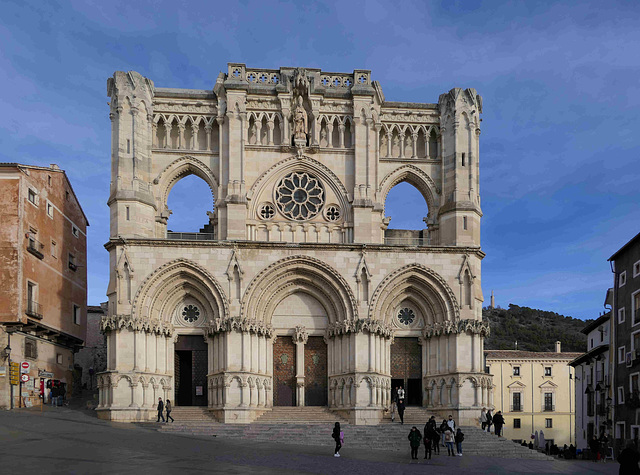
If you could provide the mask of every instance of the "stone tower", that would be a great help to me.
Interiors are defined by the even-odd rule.
[[[358,424],[377,424],[390,404],[391,386],[404,385],[408,402],[465,422],[476,418],[480,407],[492,404],[491,378],[482,371],[483,340],[489,326],[482,322],[479,175],[479,118],[482,100],[473,89],[454,89],[440,96],[438,104],[388,102],[368,69],[339,74],[300,68],[259,69],[232,62],[210,90],[164,89],[134,72],[116,72],[108,82],[112,128],[111,235],[106,246],[110,254],[109,313],[101,323],[108,340],[108,369],[99,376],[99,417],[126,421],[152,418],[157,397],[169,398],[178,405],[204,405],[222,422],[250,422],[276,405],[323,405]],[[166,202],[174,184],[187,175],[199,176],[212,191],[208,221],[200,233],[169,232],[167,226],[172,216]],[[389,229],[384,207],[388,192],[401,181],[414,185],[425,199],[424,229],[408,230]]]

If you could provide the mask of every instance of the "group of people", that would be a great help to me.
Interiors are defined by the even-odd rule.
[[[505,423],[504,418],[500,410],[493,416],[490,409],[482,408],[481,415],[480,413],[479,421],[481,424],[482,430],[485,430],[490,433],[491,431],[491,427],[494,426],[494,431],[495,435],[500,436],[502,435],[502,429]]]
[[[460,428],[456,428],[456,425],[451,414],[448,419],[444,419],[439,427],[434,416],[431,417],[424,427],[424,435],[421,434],[417,427],[413,426],[408,436],[410,443],[412,459],[418,459],[418,450],[422,441],[424,445],[425,451],[424,459],[431,459],[433,453],[439,456],[440,452],[440,444],[447,449],[448,456],[462,456],[462,443],[464,440],[464,435]],[[454,450],[454,442],[455,444],[455,453]]]
[[[162,422],[169,422],[169,418],[173,422],[175,421],[171,415],[172,407],[169,399],[166,400],[166,405],[163,401],[161,397],[158,397],[158,403],[157,407],[158,415],[157,422],[160,422],[162,419]],[[165,420],[163,413],[166,409],[166,421]]]

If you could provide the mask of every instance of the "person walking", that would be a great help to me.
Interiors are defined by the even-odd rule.
[[[166,421],[168,424],[169,420],[170,418],[173,423],[174,421],[174,420],[170,414],[172,410],[172,406],[170,400],[168,399],[167,398],[165,407],[166,413]]]
[[[619,455],[617,459],[620,464],[619,475],[640,475],[640,469],[638,465],[640,461],[640,455],[636,449],[635,445],[633,441],[629,441],[626,446]]]
[[[600,449],[601,459],[604,463],[606,463],[606,459],[608,452],[608,442],[609,442],[607,434],[604,432],[602,432],[599,442]]]
[[[398,397],[399,401],[400,399],[404,400],[405,398],[405,391],[401,385],[398,390]]]
[[[596,462],[598,461],[598,457],[600,445],[596,436],[597,435],[594,435],[589,443],[590,452],[592,457],[593,461]]]
[[[455,434],[455,440],[457,452],[457,456],[461,456],[463,455],[462,450],[462,443],[464,439],[464,435],[461,430],[462,429],[458,428]]]
[[[446,446],[447,447],[448,455],[453,456],[455,455],[454,450],[453,444],[454,444],[455,437],[452,431],[449,427],[447,427],[444,433],[444,437]]]
[[[397,406],[398,412],[399,417],[401,421],[401,425],[403,425],[403,419],[405,408],[404,400],[403,398],[399,398]]]
[[[481,425],[483,431],[486,430],[487,422],[487,417],[486,408],[483,407],[479,418],[479,423],[480,421]]]
[[[344,440],[344,434],[341,430],[339,422],[336,422],[332,433],[332,437],[335,441],[336,444],[334,453],[334,457],[340,457],[339,452],[343,444]]]
[[[500,411],[499,410],[493,418],[493,423],[495,427],[495,435],[500,436],[502,432],[502,428],[504,424],[504,419]]]
[[[487,416],[486,414],[487,420],[487,432],[491,433],[491,427],[493,423],[493,418],[491,410],[487,410]]]
[[[159,397],[158,400],[157,410],[158,412],[157,422],[160,422],[161,418],[163,423],[164,421],[165,423],[164,415],[163,417],[164,404],[161,397]]]
[[[422,436],[416,426],[413,426],[408,436],[410,442],[411,454],[411,458],[417,460],[418,458],[418,451],[422,437]]]
[[[454,420],[453,419],[452,415],[449,415],[448,418],[447,424],[453,433],[455,433],[456,429],[456,425]]]
[[[431,459],[432,450],[433,438],[430,433],[429,435],[427,424],[426,426],[425,424],[425,430],[423,440],[425,451],[424,459]]]
[[[391,419],[393,423],[395,419],[395,413],[397,408],[398,396],[398,387],[396,387],[392,390],[391,399]]]

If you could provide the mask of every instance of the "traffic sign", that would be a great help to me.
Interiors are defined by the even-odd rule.
[[[28,374],[22,374],[21,377],[21,381],[26,383],[27,382],[28,382],[30,378]]]
[[[10,365],[10,384],[13,385],[18,385],[19,383],[20,371],[20,367],[18,363],[16,362],[11,362]]]
[[[20,372],[23,373],[29,373],[30,369],[30,363],[26,361],[23,361],[20,366]]]

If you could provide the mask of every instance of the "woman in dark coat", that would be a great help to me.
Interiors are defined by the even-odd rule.
[[[439,448],[439,444],[440,436],[438,432],[437,423],[435,419],[435,416],[431,416],[431,417],[425,426],[425,440],[427,437],[431,439],[431,448],[435,454],[439,455],[440,451]]]
[[[410,442],[411,452],[411,459],[418,459],[418,451],[422,437],[420,432],[415,425],[413,426],[408,436]]]
[[[334,453],[334,457],[340,457],[339,450],[340,450],[342,446],[343,434],[340,429],[340,423],[336,421],[332,434],[332,438],[335,440],[336,444]]]
[[[620,464],[619,475],[640,475],[640,469],[638,465],[640,459],[640,455],[634,446],[633,442],[629,442],[624,450],[620,454],[618,457],[618,461]]]

